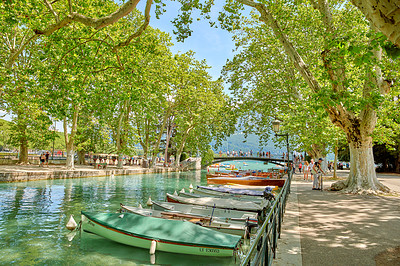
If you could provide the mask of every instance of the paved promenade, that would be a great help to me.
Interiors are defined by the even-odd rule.
[[[284,219],[282,235],[278,243],[277,258],[273,265],[400,265],[400,196],[379,196],[352,195],[335,192],[311,190],[313,183],[304,181],[302,175],[296,174],[294,178]],[[400,175],[386,174],[379,174],[378,178],[395,192],[400,193]],[[324,181],[324,187],[328,188],[333,181]],[[341,171],[340,176],[346,176],[349,171]]]

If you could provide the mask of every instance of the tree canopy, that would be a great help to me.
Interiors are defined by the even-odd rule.
[[[182,41],[191,35],[191,24],[196,17],[208,19],[213,27],[218,26],[233,33],[237,48],[235,57],[226,64],[223,75],[224,80],[214,80],[209,76],[207,63],[194,59],[192,52],[174,55],[170,51],[171,41],[169,36],[149,26],[152,4],[158,17],[168,8],[164,1],[147,0],[142,15],[137,9],[139,0],[120,3],[112,1],[31,1],[24,6],[11,1],[0,2],[1,37],[0,54],[0,79],[1,108],[15,115],[14,128],[21,150],[26,150],[28,143],[34,143],[32,136],[43,136],[47,140],[52,138],[46,134],[53,118],[63,122],[69,166],[73,167],[73,154],[76,149],[94,149],[95,144],[84,141],[84,136],[95,135],[82,122],[91,123],[103,136],[108,135],[101,146],[112,143],[119,156],[133,151],[138,142],[152,162],[159,153],[165,151],[166,156],[173,151],[179,164],[181,154],[187,151],[207,151],[209,142],[214,139],[217,145],[238,126],[246,133],[257,133],[265,142],[270,136],[271,121],[276,118],[284,121],[284,130],[293,136],[290,141],[316,158],[323,155],[345,138],[349,146],[351,166],[350,174],[344,185],[349,192],[386,191],[376,178],[372,148],[374,141],[397,147],[396,119],[389,114],[398,114],[398,64],[396,57],[398,42],[398,6],[377,3],[379,13],[371,9],[371,2],[359,0],[352,3],[333,0],[273,1],[234,0],[225,2],[215,18],[214,2],[178,0],[180,7],[179,15],[172,21],[177,39]],[[233,94],[231,100],[223,91],[223,81],[228,82]],[[372,136],[384,136],[378,140]]]

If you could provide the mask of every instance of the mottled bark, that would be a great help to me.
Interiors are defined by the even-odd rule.
[[[350,150],[350,173],[345,183],[344,191],[354,193],[370,193],[379,191],[387,192],[388,188],[381,184],[376,177],[372,145],[372,138],[371,136],[376,124],[377,118],[376,112],[370,106],[366,106],[362,111],[360,115],[361,119],[357,117],[352,113],[344,109],[342,106],[342,112],[337,112],[337,109],[331,109],[329,115],[333,123],[339,126],[346,134]],[[371,82],[366,81],[366,84],[371,84]]]
[[[28,164],[28,141],[26,136],[25,135],[21,137],[20,138],[20,144],[19,153],[18,164]]]
[[[164,159],[165,164],[167,164],[169,160],[168,152],[169,144],[172,132],[172,126],[171,126],[167,128],[166,145]]]
[[[400,2],[393,0],[352,0],[353,4],[360,9],[360,10],[371,23],[375,26],[377,30],[381,32],[394,44],[398,47],[400,47]]]
[[[118,159],[117,168],[122,169],[123,167],[123,155],[122,154],[118,154]]]
[[[127,129],[126,129],[130,115],[131,109],[131,107],[128,100],[125,100],[121,106],[118,121],[116,136],[116,143],[117,147],[118,161],[117,168],[123,168],[122,157],[123,159],[123,151],[126,147],[127,141],[127,137],[126,135]]]
[[[186,142],[186,140],[190,132],[193,128],[192,126],[185,131],[179,146],[176,153],[175,161],[175,165],[177,168],[180,164],[180,161],[181,155],[185,146]]]
[[[387,192],[390,190],[388,188],[380,183],[376,176],[372,147],[372,137],[368,137],[368,138],[361,140],[349,142],[350,154],[350,173],[345,183],[346,187],[344,190],[345,192],[358,193],[374,193],[377,191],[382,191]]]
[[[162,136],[166,127],[169,116],[170,116],[171,110],[172,109],[168,108],[163,118],[163,119],[160,130],[153,148],[152,157],[149,167],[152,167],[155,163],[157,156],[158,152],[159,154],[159,149]]]
[[[66,168],[69,169],[74,169],[74,153],[75,155],[74,148],[74,142],[77,129],[78,118],[78,114],[79,108],[75,105],[72,117],[72,122],[70,134],[68,134],[68,122],[66,116],[63,121],[64,131],[64,135],[66,146],[66,150],[67,154],[66,159]]]
[[[77,152],[78,158],[78,164],[80,165],[84,165],[86,164],[85,159],[85,151],[83,150],[81,150]]]
[[[148,121],[145,119],[143,127],[141,125],[139,120],[141,116],[137,113],[135,113],[136,129],[140,145],[141,145],[143,150],[144,156],[144,157],[147,161],[149,149],[149,142],[148,125]],[[141,130],[141,129],[143,129],[144,137]]]

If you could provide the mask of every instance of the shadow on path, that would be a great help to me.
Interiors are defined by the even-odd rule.
[[[390,197],[382,197],[344,194],[326,191],[312,191],[310,183],[302,183],[296,182],[298,197],[300,216],[299,222],[300,228],[302,259],[303,265],[375,265],[375,256],[389,249],[400,246],[400,198]],[[323,185],[328,186],[328,182]]]

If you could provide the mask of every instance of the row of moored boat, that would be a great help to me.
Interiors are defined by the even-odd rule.
[[[126,245],[149,249],[151,255],[158,251],[207,256],[233,256],[239,248],[243,238],[248,238],[257,231],[258,226],[262,223],[262,219],[270,207],[274,198],[273,191],[276,187],[268,186],[263,190],[255,190],[238,188],[198,186],[196,189],[192,189],[188,192],[183,191],[166,195],[167,202],[151,201],[147,203],[152,207],[146,210],[140,206],[128,206],[121,203],[121,209],[119,213],[102,213],[82,211],[81,229],[86,232],[92,233]]]

